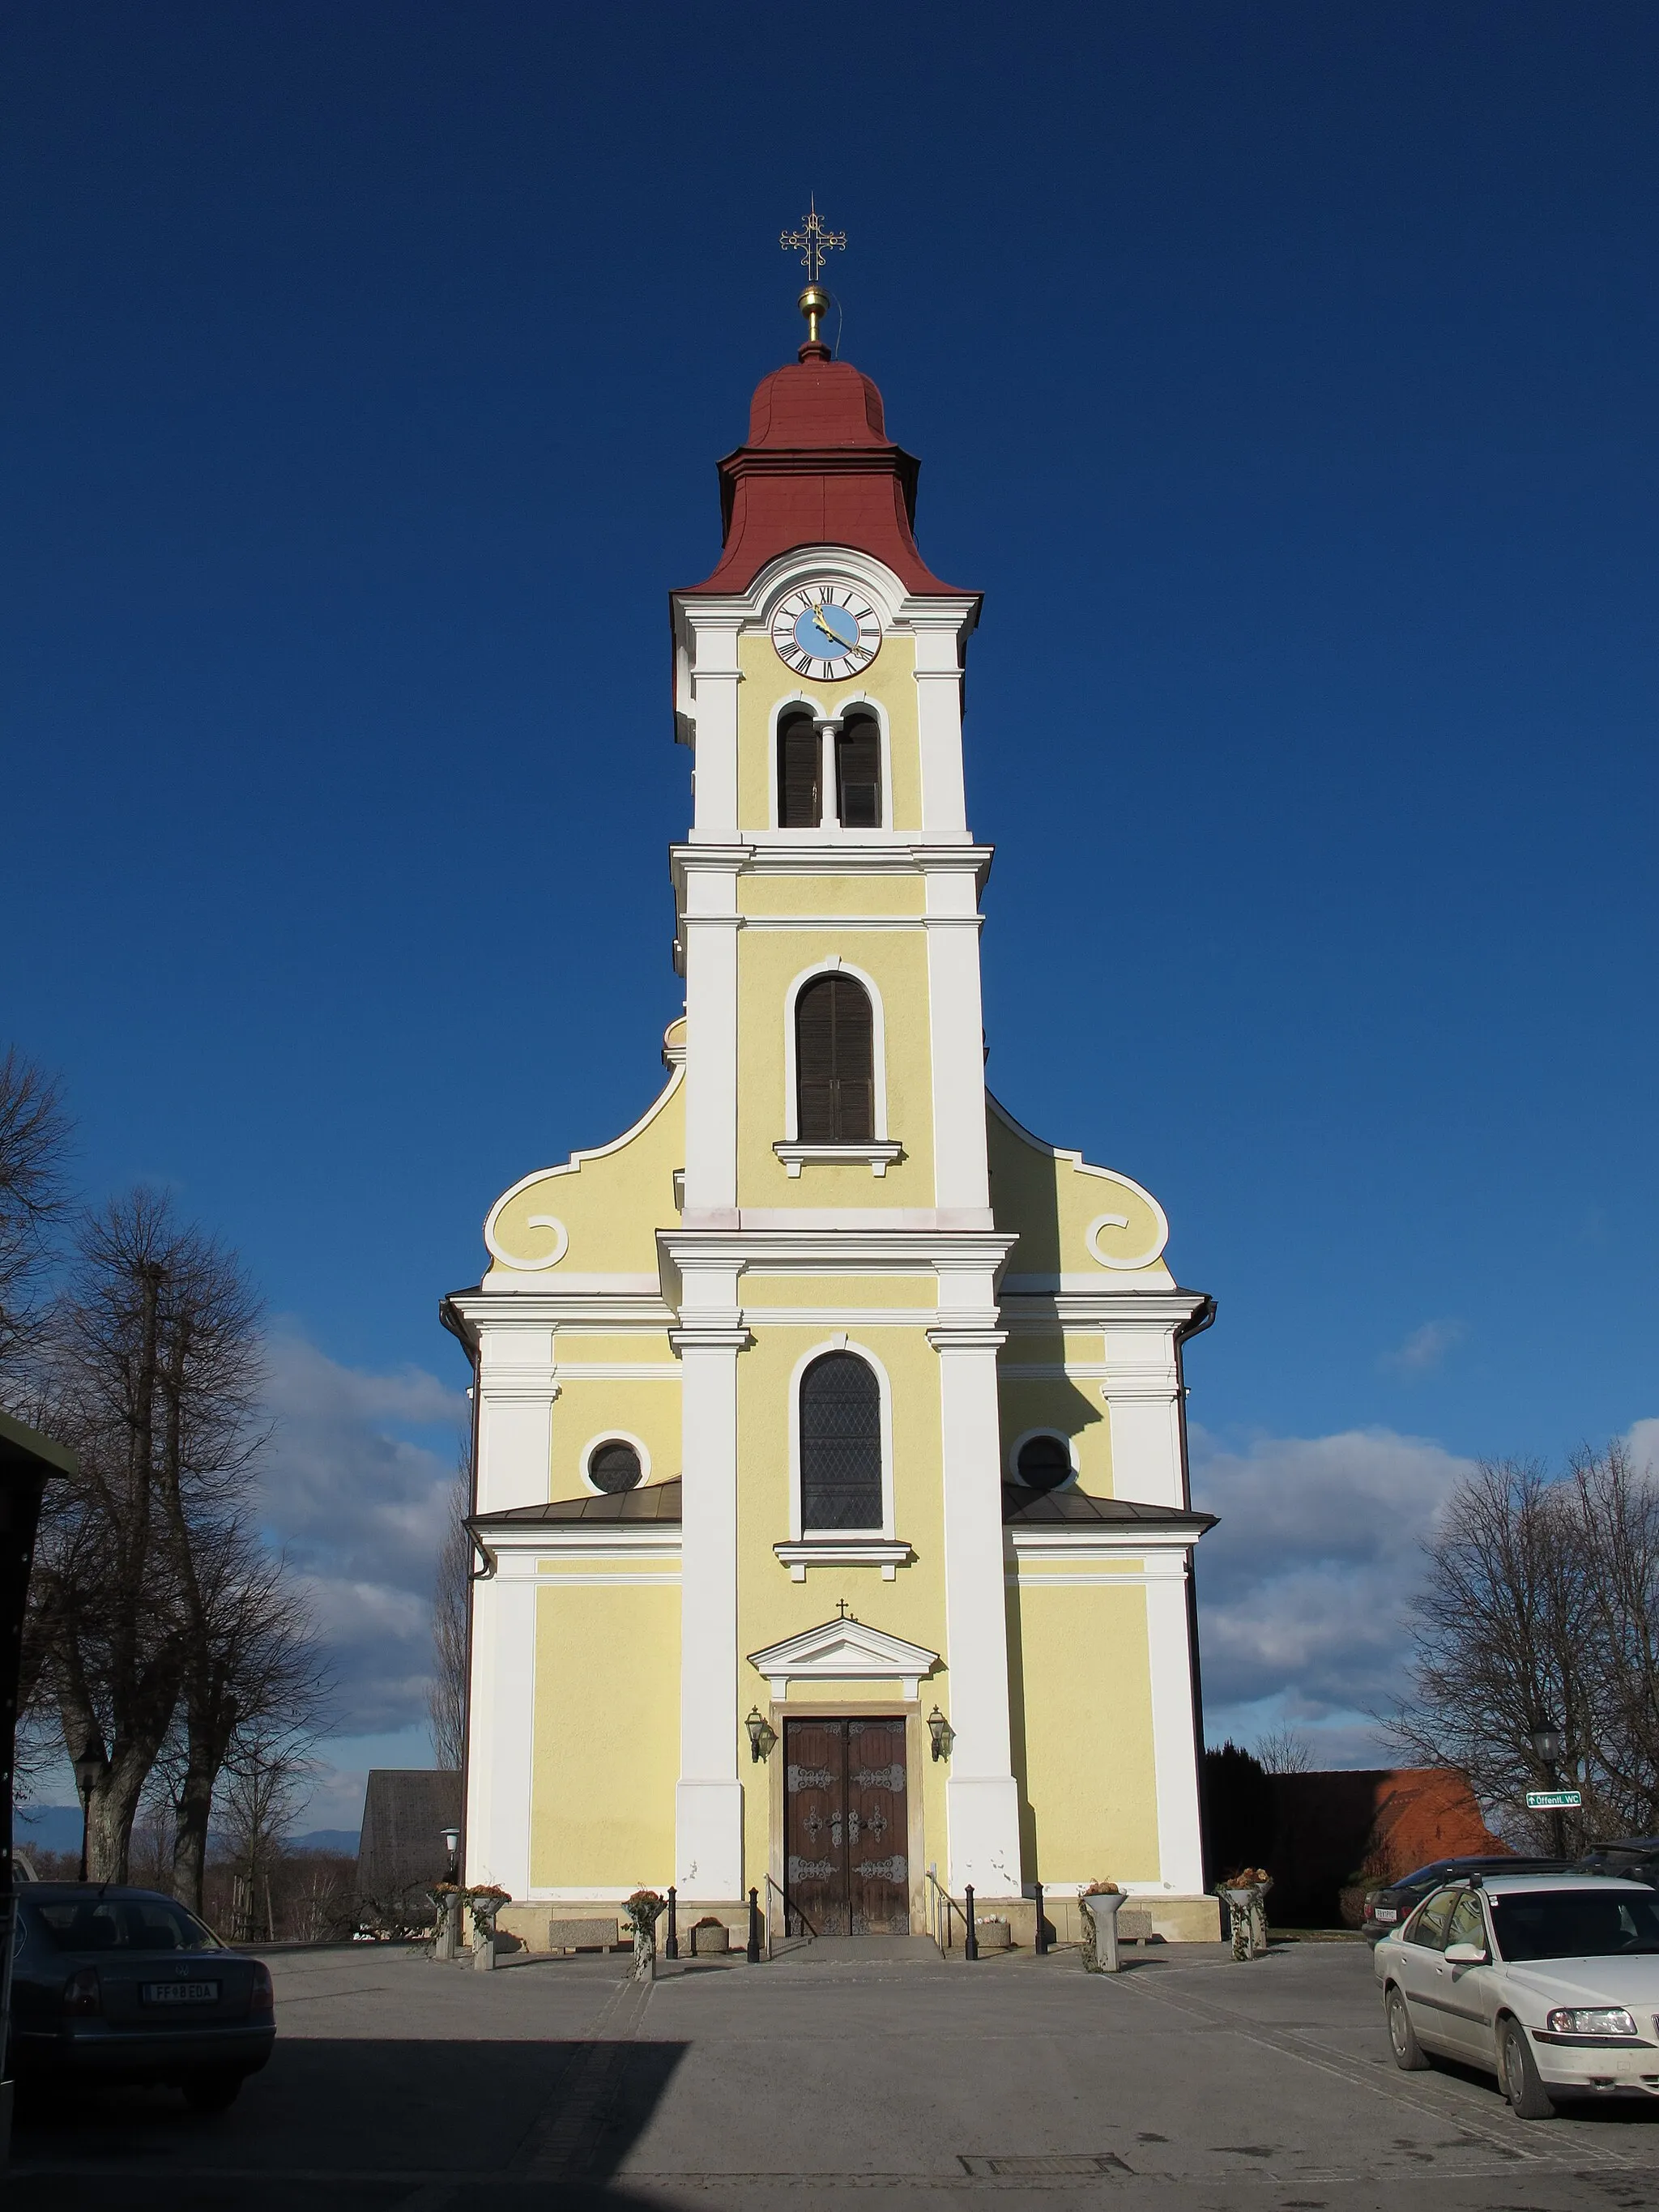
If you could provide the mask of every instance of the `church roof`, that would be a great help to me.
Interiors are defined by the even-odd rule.
[[[1022,1485],[1004,1484],[1002,1490],[1003,1522],[1018,1526],[1107,1525],[1115,1527],[1177,1528],[1201,1532],[1214,1525],[1217,1516],[1198,1511],[1117,1498],[1100,1498],[1070,1487],[1048,1491],[1033,1491]]]
[[[473,1528],[660,1521],[678,1523],[682,1517],[682,1483],[678,1478],[647,1484],[618,1493],[599,1494],[511,1509],[471,1517],[468,1524]]]
[[[1206,1529],[1214,1524],[1216,1516],[1122,1499],[1097,1498],[1072,1488],[1038,1492],[1014,1484],[1002,1488],[1003,1522],[1022,1526],[1085,1525]],[[520,1507],[472,1517],[473,1528],[653,1521],[678,1523],[682,1518],[682,1482],[678,1477],[613,1494],[601,1494]]]
[[[884,562],[912,592],[963,595],[931,573],[917,549],[913,532],[919,462],[887,438],[882,396],[872,380],[847,362],[830,360],[823,346],[807,345],[798,362],[784,365],[763,380],[753,396],[748,441],[719,462],[724,552],[713,574],[683,596],[741,593],[770,560],[800,545],[836,544],[866,551]]]

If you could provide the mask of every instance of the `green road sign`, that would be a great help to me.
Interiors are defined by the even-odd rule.
[[[1582,1793],[1577,1790],[1528,1790],[1526,1794],[1526,1804],[1529,1809],[1559,1809],[1581,1808],[1583,1803]]]

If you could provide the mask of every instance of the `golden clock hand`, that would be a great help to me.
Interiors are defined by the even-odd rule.
[[[823,631],[824,635],[839,646],[844,645],[844,641],[835,629],[824,620],[822,605],[815,605],[813,609],[815,626]]]

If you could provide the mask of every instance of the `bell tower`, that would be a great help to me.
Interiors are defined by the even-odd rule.
[[[966,818],[962,737],[963,661],[981,599],[933,575],[913,536],[918,463],[887,435],[881,393],[817,335],[826,299],[809,264],[806,342],[754,394],[747,441],[720,463],[724,550],[706,581],[673,594],[678,733],[694,750],[694,822],[673,857],[679,963],[686,982],[686,1153],[681,1226],[664,1240],[684,1285],[677,1346],[684,1366],[684,1565],[678,1869],[690,1894],[719,1865],[709,1895],[726,1894],[738,1863],[736,1589],[706,1583],[692,1604],[693,1558],[736,1559],[740,1507],[739,1369],[750,1365],[739,1284],[785,1255],[805,1274],[933,1279],[945,1601],[951,1619],[977,1624],[953,1656],[950,1866],[983,1894],[1018,1893],[1018,1832],[1011,1762],[998,1437],[996,1274],[1015,1240],[994,1229],[988,1173],[977,897],[993,856],[973,840]]]

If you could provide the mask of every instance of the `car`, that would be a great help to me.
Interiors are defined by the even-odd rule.
[[[1395,2062],[1403,2070],[1419,2070],[1439,2055],[1492,2073],[1519,2118],[1550,2118],[1559,2102],[1578,2098],[1659,2097],[1659,1894],[1644,1884],[1591,1874],[1474,1875],[1440,1887],[1374,1948],[1373,1963]]]
[[[18,1892],[12,1983],[12,2061],[20,2087],[53,2089],[73,2083],[160,2082],[177,2084],[197,2112],[222,2112],[234,2101],[245,2078],[267,2063],[276,2037],[273,1986],[265,1962],[225,1946],[205,1923],[173,1899],[153,1891],[113,1885],[34,1883]]]
[[[1446,1858],[1428,1863],[1400,1878],[1397,1881],[1367,1894],[1363,1932],[1372,1947],[1400,1923],[1437,1887],[1458,1877],[1479,1873],[1571,1871],[1573,1863],[1564,1859],[1491,1855]]]
[[[1641,1881],[1659,1889],[1659,1838],[1623,1839],[1591,1844],[1577,1863],[1577,1869]]]

